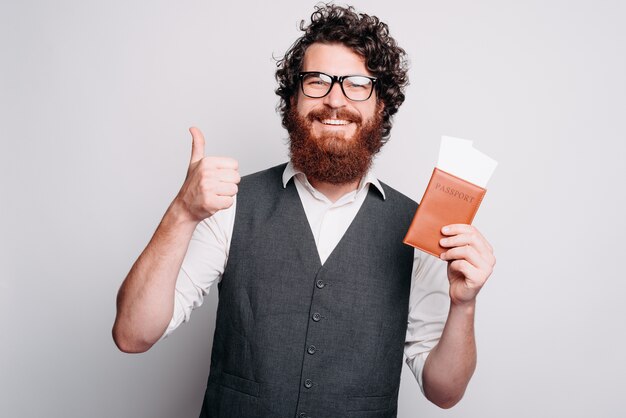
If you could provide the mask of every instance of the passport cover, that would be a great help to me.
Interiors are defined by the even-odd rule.
[[[486,191],[487,190],[437,168],[435,168],[422,199],[403,242],[437,257],[447,249],[439,245],[439,240],[445,236],[440,231],[443,226],[456,223],[471,224]]]

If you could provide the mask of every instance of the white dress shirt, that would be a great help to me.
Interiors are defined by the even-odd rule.
[[[162,338],[166,337],[182,323],[188,321],[192,310],[200,306],[213,283],[220,281],[227,262],[235,218],[236,202],[230,208],[218,212],[199,223],[194,232],[177,279],[175,294],[175,305],[172,319]],[[416,378],[422,391],[422,370],[429,352],[438,342],[446,322],[449,306],[449,283],[447,277],[447,265],[444,261],[415,249],[409,305],[408,324],[404,350],[406,361]],[[292,164],[288,163],[283,174],[283,188],[292,176],[313,234],[321,262],[325,262],[350,225],[366,198],[370,185],[376,187],[385,198],[384,191],[371,169],[361,181],[356,190],[346,194],[334,203],[311,185],[304,174],[294,169]]]

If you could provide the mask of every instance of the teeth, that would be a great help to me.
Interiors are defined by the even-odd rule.
[[[331,119],[324,119],[326,120],[322,120],[323,125],[324,124],[331,125],[345,125],[349,124],[349,122],[345,120]]]

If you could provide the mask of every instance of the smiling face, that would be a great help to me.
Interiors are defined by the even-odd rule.
[[[344,95],[339,84],[335,84],[326,96],[319,98],[306,97],[300,88],[292,100],[293,105],[287,112],[287,124],[290,136],[290,154],[293,165],[306,174],[309,179],[334,184],[345,184],[359,180],[369,169],[374,155],[378,152],[383,143],[382,138],[383,124],[382,117],[383,103],[377,100],[375,90],[367,101],[352,101]],[[364,58],[343,45],[315,43],[308,47],[304,56],[302,71],[321,72],[334,76],[357,75],[371,76],[365,65]]]
[[[308,118],[312,121],[311,134],[319,138],[325,135],[331,135],[348,140],[352,139],[361,124],[371,122],[377,110],[376,92],[368,100],[359,102],[348,99],[343,93],[340,84],[336,82],[331,91],[324,98],[311,98],[304,95],[300,88],[298,92],[296,109],[300,117]],[[367,69],[364,58],[342,44],[330,44],[314,43],[308,47],[305,53],[302,66],[302,72],[317,71],[331,75],[341,76],[346,75],[372,75]]]

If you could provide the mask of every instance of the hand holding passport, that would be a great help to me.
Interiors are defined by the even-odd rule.
[[[444,136],[442,139],[438,161],[417,211],[403,242],[437,257],[447,249],[439,245],[439,240],[445,236],[440,232],[443,226],[451,224],[471,224],[486,191],[486,185],[497,165],[497,162],[479,151],[473,148],[472,141]]]

